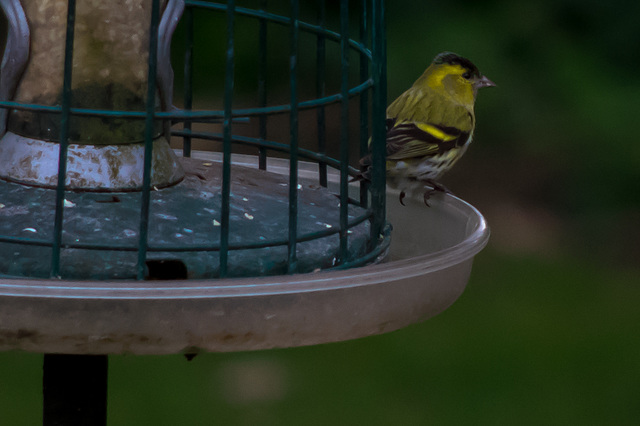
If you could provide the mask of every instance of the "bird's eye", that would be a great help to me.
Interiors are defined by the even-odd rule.
[[[466,79],[469,79],[471,77],[471,73],[469,72],[464,72],[466,73],[462,74],[462,77]]]

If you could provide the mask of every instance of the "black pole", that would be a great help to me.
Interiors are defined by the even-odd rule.
[[[43,426],[106,426],[108,356],[104,355],[82,355],[44,354],[43,391]]]

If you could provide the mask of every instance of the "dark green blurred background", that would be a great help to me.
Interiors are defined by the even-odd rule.
[[[455,193],[482,210],[493,230],[489,246],[477,257],[467,290],[451,308],[429,321],[386,335],[314,347],[232,354],[202,354],[189,363],[181,356],[110,357],[109,425],[479,425],[537,425],[541,424],[636,425],[640,416],[640,144],[635,133],[640,102],[640,3],[633,1],[461,1],[433,2],[409,0],[387,3],[389,100],[407,89],[439,51],[450,50],[470,58],[499,87],[481,91],[477,105],[478,123],[474,145],[444,181]],[[0,425],[37,425],[40,420],[41,354],[4,353],[0,355]],[[255,24],[245,38],[240,22],[238,34],[238,98],[252,91],[253,78],[239,70],[252,67]],[[215,61],[203,64],[211,76],[197,76],[200,91],[217,96],[221,74]],[[270,99],[287,99],[287,87],[270,91]],[[304,1],[303,14],[313,15],[315,2]],[[210,29],[222,37],[225,29],[210,25]]]

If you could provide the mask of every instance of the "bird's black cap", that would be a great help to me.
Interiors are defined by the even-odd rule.
[[[472,75],[479,76],[481,75],[478,69],[471,61],[452,52],[442,52],[435,57],[433,61],[434,64],[444,64],[446,63],[452,65],[456,64],[461,66],[468,70]]]

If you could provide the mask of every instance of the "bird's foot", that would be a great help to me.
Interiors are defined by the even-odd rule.
[[[423,201],[426,206],[431,207],[428,201],[433,194],[437,192],[448,193],[452,193],[447,187],[437,182],[432,180],[428,180],[427,183],[432,187],[425,187],[425,191],[423,195]]]
[[[405,191],[401,191],[399,195],[399,201],[401,205],[405,206],[404,201],[403,203],[403,199],[404,199],[406,195]]]
[[[435,193],[437,191],[434,189],[429,189],[424,192],[423,197],[424,204],[428,207],[431,207],[428,201],[430,199],[431,195]]]

